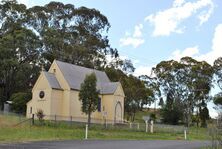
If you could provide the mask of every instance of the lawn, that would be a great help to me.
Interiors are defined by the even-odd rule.
[[[37,125],[31,126],[29,121],[24,124],[17,126],[13,125],[18,120],[14,117],[4,117],[0,115],[0,142],[22,142],[27,141],[50,140],[69,140],[73,139],[78,140],[84,139],[85,129],[84,125],[75,123],[71,126],[68,124],[63,123],[59,124],[55,124],[52,122],[45,122],[45,126],[39,126]],[[106,130],[103,125],[92,125],[89,130],[88,139],[105,140],[161,140],[180,140],[184,139],[183,132],[172,132],[170,133],[166,131],[154,130],[155,132],[153,134],[144,132],[146,131],[143,128],[139,129],[131,129],[127,126],[115,127],[110,125]],[[207,134],[207,129],[199,128],[198,129],[193,127],[190,130],[188,134],[188,140],[207,140],[211,138]]]

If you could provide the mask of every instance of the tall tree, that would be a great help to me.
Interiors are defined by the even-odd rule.
[[[216,108],[219,114],[220,115],[221,115],[222,109],[222,57],[219,57],[219,58],[215,60],[214,64],[213,68],[214,66],[215,80],[217,84],[220,89],[220,92],[219,93],[215,95],[214,99],[214,103],[217,107]]]
[[[38,73],[36,70],[38,70],[37,59],[39,55],[39,49],[41,45],[37,36],[33,32],[31,29],[25,28],[27,13],[25,5],[21,4],[18,4],[13,0],[9,1],[2,1],[2,4],[0,4],[0,16],[1,20],[0,25],[1,23],[0,34],[0,70],[1,68],[0,77],[0,99],[1,109],[3,104],[5,100],[9,100],[12,93],[27,90],[29,87],[35,80]]]
[[[173,60],[169,61],[164,61],[158,64],[154,69],[154,71],[160,83],[161,89],[165,94],[165,96],[171,93],[174,99],[177,100],[181,100],[184,106],[184,117],[187,125],[188,127],[191,121],[191,116],[194,111],[195,106],[198,110],[203,104],[201,103],[207,103],[211,98],[209,97],[209,93],[212,85],[213,69],[209,64],[204,61],[200,62],[197,61],[189,57],[184,57],[178,62]]]
[[[179,123],[180,119],[182,122],[183,118],[183,105],[182,101],[174,98],[172,92],[169,92],[167,95],[166,100],[166,104],[163,104],[162,109],[161,108],[160,113],[163,119],[163,122],[170,124],[171,124],[175,125]]]
[[[162,99],[161,96],[161,92],[159,83],[157,78],[155,77],[150,77],[146,75],[143,75],[139,77],[140,79],[144,81],[145,84],[148,91],[149,91],[148,95],[150,104],[152,102],[154,102],[154,111],[156,112],[157,101]]]
[[[26,112],[26,104],[32,97],[31,92],[26,92],[28,93],[22,92],[18,92],[20,93],[16,93],[12,95],[10,99],[12,102],[12,111],[16,113],[23,114],[27,113]]]
[[[222,57],[220,57],[214,61],[214,65],[213,66],[215,74],[216,80],[218,86],[222,91]]]
[[[60,2],[51,2],[43,6],[35,6],[27,10],[30,12],[30,18],[27,24],[32,27],[38,35],[42,42],[43,46],[43,58],[50,63],[55,59],[57,59],[71,63],[88,67],[101,69],[106,63],[105,55],[110,54],[116,56],[116,50],[110,48],[108,37],[105,35],[110,27],[110,25],[107,18],[97,10],[84,7],[76,8],[71,4],[64,4]]]
[[[85,80],[84,81],[81,85],[80,91],[79,94],[79,99],[82,103],[82,112],[83,112],[88,115],[88,124],[90,127],[91,120],[91,116],[92,112],[95,112],[98,108],[99,93],[96,88],[96,84],[97,80],[95,74],[93,73],[91,74],[86,76]]]

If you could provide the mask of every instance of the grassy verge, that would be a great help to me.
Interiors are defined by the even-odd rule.
[[[75,123],[71,126],[66,123],[59,123],[55,124],[52,122],[45,122],[45,126],[31,126],[29,122],[25,124],[16,127],[11,124],[17,120],[14,118],[7,117],[7,120],[1,117],[2,121],[0,123],[0,142],[20,142],[29,141],[52,140],[73,140],[71,139],[79,140],[84,139],[85,131],[85,127],[83,124],[79,124]],[[92,125],[89,130],[88,139],[111,140],[183,140],[185,135],[181,132],[165,132],[158,130],[153,129],[155,132],[153,134],[145,132],[144,127],[139,130],[135,129],[131,129],[128,127],[123,126],[119,127],[115,127],[110,125],[106,130],[103,125]],[[206,140],[210,139],[207,133],[207,129],[200,128],[196,128],[192,127],[187,135],[188,140]],[[3,124],[4,121],[4,126]]]
[[[22,127],[10,127],[0,128],[0,142],[20,142],[27,141],[48,140],[55,140],[84,139],[84,128],[77,127],[67,128],[63,127],[41,126],[35,126],[27,127],[29,126],[24,126]],[[182,140],[183,138],[183,134],[181,133],[166,133],[156,132],[152,134],[141,131],[110,129],[105,129],[93,128],[93,127],[89,129],[89,139],[96,139],[127,140]],[[207,138],[205,130],[202,130],[197,133],[199,134],[193,133],[191,130],[188,136],[188,140],[206,140],[210,138]]]

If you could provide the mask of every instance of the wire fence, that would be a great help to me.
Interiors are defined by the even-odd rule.
[[[35,135],[58,139],[63,139],[65,133],[67,138],[74,138],[78,136],[77,140],[78,138],[84,138],[85,131],[87,122],[87,118],[81,118],[61,116],[55,115],[48,116],[44,115],[43,120],[39,120],[35,114],[33,118],[27,118],[23,115],[20,115],[12,113],[0,113],[0,134],[4,133],[7,134],[6,130],[11,131],[11,129],[6,129],[11,127],[19,129],[15,129],[16,133],[19,134],[24,133],[21,135],[27,136],[31,136]],[[115,123],[112,121],[108,122],[103,119],[97,119],[91,122],[90,129],[89,128],[90,134],[93,130],[95,135],[98,133],[103,136],[103,132],[111,134],[117,132],[122,132],[118,134],[124,133],[135,132],[138,136],[138,133],[144,136],[147,134],[151,134],[151,123],[131,123],[129,122]],[[156,136],[160,135],[171,136],[179,136],[178,139],[185,139],[184,134],[185,130],[186,130],[188,137],[192,135],[196,136],[205,135],[203,139],[210,134],[214,134],[216,130],[209,131],[208,133],[204,132],[204,133],[198,128],[192,129],[188,129],[181,125],[177,126],[173,125],[160,124],[154,123],[153,128],[153,132]],[[95,138],[98,136],[91,136],[91,138]],[[77,132],[80,136],[76,135]]]
[[[101,129],[113,129],[120,130],[139,131],[147,131],[147,132],[151,131],[151,123],[142,123],[128,122],[116,121],[103,118],[104,119],[98,119],[92,118],[91,121],[91,126],[92,128]],[[66,127],[85,127],[85,124],[86,126],[88,120],[87,117],[75,117],[71,116],[67,117],[68,116],[54,115],[44,115],[43,120],[43,121],[38,120],[38,116],[35,114],[34,113],[33,118],[34,122],[32,122],[36,125],[45,125],[50,126],[48,125],[59,127],[59,126]],[[181,125],[180,126],[161,124],[155,124],[152,126],[154,131],[158,133],[180,133],[182,134],[186,128],[185,127]]]
[[[87,117],[78,117],[55,115],[44,115],[43,119],[39,120],[36,114],[31,118],[27,118],[23,115],[21,115],[13,113],[4,113],[0,112],[0,126],[9,126],[28,125],[32,125],[41,126],[39,125],[46,126],[60,127],[79,128],[84,128],[87,123]],[[151,125],[150,123],[146,124],[144,121],[144,123],[116,122],[116,124],[113,120],[101,119],[96,119],[92,118],[91,123],[91,127],[97,129],[114,129],[118,130],[139,131],[147,131],[145,130],[150,131]],[[161,124],[154,124],[153,127],[154,132],[175,133],[184,133],[185,126],[180,126]],[[4,121],[1,121],[1,116],[4,116]]]

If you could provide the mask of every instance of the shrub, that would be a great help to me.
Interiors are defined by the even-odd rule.
[[[42,123],[44,119],[43,119],[45,115],[44,114],[43,110],[39,109],[39,111],[38,109],[36,114],[38,118],[38,119],[40,122],[41,123]]]

